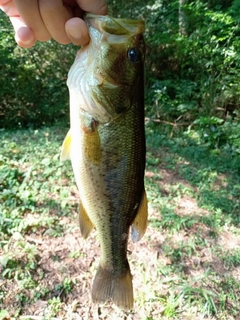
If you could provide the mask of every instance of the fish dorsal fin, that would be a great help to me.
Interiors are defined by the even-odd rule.
[[[63,142],[61,151],[60,160],[63,161],[68,160],[70,159],[71,143],[72,138],[71,134],[71,130],[69,130]]]
[[[139,241],[143,236],[145,233],[147,226],[148,212],[147,199],[145,190],[144,190],[138,212],[135,218],[131,227],[131,231],[132,241],[135,242]]]
[[[94,227],[94,226],[87,213],[81,201],[79,204],[79,218],[80,230],[83,238],[86,239],[89,235],[91,231]]]

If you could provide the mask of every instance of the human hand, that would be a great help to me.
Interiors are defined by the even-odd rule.
[[[107,14],[107,5],[105,0],[22,0],[0,0],[0,9],[4,11],[9,17],[14,28],[15,32],[15,39],[19,46],[26,48],[32,47],[37,41],[47,41],[52,38],[62,44],[67,44],[71,42],[77,45],[86,45],[89,41],[89,36],[86,24],[81,18],[83,17],[83,12],[90,12],[90,13],[103,15]]]

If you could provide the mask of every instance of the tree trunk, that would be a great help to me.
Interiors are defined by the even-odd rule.
[[[188,0],[179,0],[179,34],[182,36],[187,36],[187,25],[188,27],[187,16],[186,9],[185,7],[188,2]]]

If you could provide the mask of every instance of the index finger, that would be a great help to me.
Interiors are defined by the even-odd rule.
[[[93,14],[102,15],[106,15],[108,11],[108,7],[106,1],[104,0],[77,0],[76,2],[83,11],[88,12]]]
[[[14,3],[21,17],[26,24],[33,32],[37,40],[44,41],[48,41],[51,37],[51,36],[44,24],[41,17],[39,10],[39,1],[35,0],[14,0]]]

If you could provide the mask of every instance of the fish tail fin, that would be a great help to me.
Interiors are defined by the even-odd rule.
[[[129,264],[124,272],[125,273],[117,274],[110,270],[106,269],[99,265],[92,287],[92,301],[95,303],[103,303],[110,299],[120,308],[127,311],[133,308],[134,299],[133,295],[132,276],[130,271]]]

